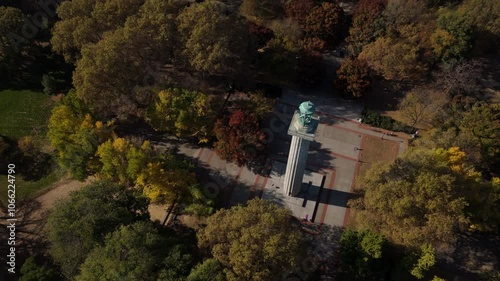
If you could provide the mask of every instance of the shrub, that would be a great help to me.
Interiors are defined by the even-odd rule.
[[[362,122],[366,124],[374,126],[380,128],[392,131],[399,131],[404,132],[409,134],[413,133],[413,128],[407,125],[395,120],[388,116],[383,116],[379,113],[375,111],[365,108],[362,112]]]

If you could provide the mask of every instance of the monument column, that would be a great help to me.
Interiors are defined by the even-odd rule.
[[[283,191],[286,196],[297,196],[301,191],[304,173],[306,165],[309,147],[310,142],[314,139],[319,121],[319,117],[314,117],[315,107],[313,103],[309,101],[302,103],[299,107],[299,111],[296,110],[289,127],[288,134],[292,136],[292,140],[289,153],[284,180],[284,187]]]

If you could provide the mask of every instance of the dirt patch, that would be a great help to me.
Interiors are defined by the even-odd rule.
[[[362,142],[362,149],[360,159],[360,164],[357,178],[362,178],[373,164],[377,162],[385,162],[389,163],[395,160],[398,154],[399,150],[399,144],[393,141],[376,137],[368,136],[364,136]]]

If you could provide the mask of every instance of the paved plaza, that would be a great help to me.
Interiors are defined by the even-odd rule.
[[[361,165],[372,165],[361,161],[364,145],[367,138],[377,138],[392,143],[393,151],[386,151],[395,157],[404,152],[407,146],[407,135],[391,136],[387,132],[359,123],[361,107],[347,102],[331,99],[313,98],[288,91],[277,102],[273,116],[266,121],[270,144],[269,156],[264,167],[243,167],[221,160],[211,148],[192,148],[184,146],[179,147],[179,152],[197,160],[199,169],[206,169],[209,175],[205,190],[210,194],[220,196],[226,207],[239,204],[244,204],[249,200],[257,197],[273,201],[279,204],[288,206],[298,218],[337,227],[344,227],[348,221],[349,213],[347,202],[354,187],[356,177]],[[287,133],[291,118],[298,105],[305,100],[311,100],[316,106],[316,112],[321,118],[315,140],[311,142],[301,194],[296,198],[286,198],[283,194],[283,180],[291,138]]]

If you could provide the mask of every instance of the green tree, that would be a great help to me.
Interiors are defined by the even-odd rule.
[[[493,170],[500,168],[500,162],[499,158],[500,154],[500,104],[488,104],[484,102],[476,102],[469,110],[465,111],[459,126],[461,132],[470,136],[479,142],[481,157],[485,163],[483,167]]]
[[[85,0],[77,0],[73,1],[65,1],[58,7],[57,12],[58,16],[61,20],[56,23],[52,30],[52,35],[51,44],[56,52],[64,56],[65,60],[69,62],[74,62],[81,57],[80,52],[85,45],[94,44],[100,41],[105,33],[116,29],[123,25],[128,17],[137,13],[144,2],[143,0],[121,0],[101,1],[93,0],[89,1]]]
[[[311,10],[305,21],[304,29],[309,36],[316,37],[320,38],[330,43],[335,41],[341,39],[341,35],[345,24],[345,16],[343,11],[341,7],[335,2],[332,3],[328,2],[323,2],[321,5],[316,7]]]
[[[210,215],[214,213],[215,207],[215,200],[205,195],[205,191],[200,184],[195,184],[189,187],[189,197],[184,200],[186,205],[183,210],[185,213],[197,216],[198,217],[205,217]]]
[[[0,6],[0,34],[3,34],[0,37],[0,71],[1,79],[7,78],[6,81],[8,81],[15,78],[13,74],[21,62],[22,53],[27,45],[28,41],[23,36],[23,26],[27,19],[25,15],[18,8]]]
[[[371,84],[372,80],[370,76],[368,64],[363,60],[348,58],[342,62],[340,68],[336,71],[337,77],[336,75],[335,85],[340,91],[348,94],[358,98],[363,96],[368,90]]]
[[[63,274],[70,279],[79,274],[79,268],[89,253],[97,246],[103,242],[105,235],[115,230],[118,226],[130,224],[136,221],[150,219],[147,211],[148,201],[143,197],[135,195],[133,191],[109,182],[95,182],[78,191],[73,192],[67,200],[57,203],[52,210],[48,218],[48,237],[51,244],[51,254],[54,260],[61,268]]]
[[[265,152],[266,144],[264,143],[265,135],[260,127],[259,120],[256,114],[251,113],[238,109],[229,116],[218,120],[215,126],[215,134],[217,138],[217,142],[214,144],[216,153],[224,160],[235,162],[239,165],[243,165],[255,160]]]
[[[471,20],[466,17],[463,13],[445,8],[441,8],[438,12],[438,16],[437,20],[438,28],[431,37],[431,40],[434,54],[440,59],[447,61],[451,59],[467,58],[473,47],[474,41],[474,36],[475,32]]]
[[[301,236],[296,226],[291,223],[291,214],[289,210],[260,199],[255,199],[248,202],[247,207],[239,206],[233,207],[229,210],[223,209],[208,218],[206,227],[198,233],[198,243],[200,248],[209,250],[218,261],[227,268],[226,275],[228,280],[282,280],[284,274],[288,273],[297,266],[298,259],[303,251],[301,247]]]
[[[156,130],[165,131],[174,134],[178,137],[197,137],[200,142],[207,142],[211,136],[216,119],[216,115],[222,104],[220,99],[201,93],[177,88],[160,91],[155,102],[150,108],[147,113],[147,118],[149,122]]]
[[[163,260],[162,265],[162,269],[159,274],[157,281],[185,281],[190,271],[193,266],[193,257],[188,253],[188,249],[183,245],[179,244],[174,246],[170,249],[167,257]]]
[[[113,232],[108,234],[104,240],[104,244],[93,249],[87,257],[81,267],[81,273],[77,276],[75,280],[80,281],[103,280],[137,280],[156,281],[158,273],[163,266],[161,261],[176,251],[169,250],[169,244],[174,241],[162,237],[152,223],[147,221],[141,221],[129,225],[123,226]]]
[[[48,268],[42,265],[42,266],[37,264],[34,257],[29,257],[23,264],[20,271],[22,275],[18,281],[52,281],[56,279],[56,274],[52,268]]]
[[[362,196],[358,200],[351,201],[351,206],[356,209],[354,220],[359,227],[369,229],[385,236],[390,241],[398,245],[418,247],[425,243],[435,246],[448,245],[453,239],[456,232],[468,222],[465,212],[467,203],[464,197],[466,187],[471,186],[477,179],[477,175],[463,165],[464,153],[457,148],[451,148],[447,150],[439,150],[411,149],[402,158],[398,158],[394,163],[383,165],[373,165],[359,185],[358,193]]]
[[[387,269],[387,263],[384,268],[383,254],[385,255],[386,240],[380,235],[367,231],[358,232],[353,230],[347,230],[341,235],[339,255],[340,262],[339,267],[340,274],[339,278],[342,280],[375,280],[382,277]]]
[[[215,259],[211,258],[206,260],[202,263],[193,268],[191,272],[187,278],[187,281],[203,281],[207,280],[216,281],[225,281],[226,279],[223,270],[224,269],[220,262]]]
[[[419,258],[418,259],[411,269],[410,273],[417,278],[420,279],[424,278],[426,272],[430,270],[434,265],[436,261],[434,253],[434,249],[431,245],[425,244],[420,247],[420,250],[417,256]]]
[[[195,3],[184,9],[178,18],[178,28],[184,47],[182,53],[196,71],[204,72],[213,75],[234,75],[240,73],[247,64],[249,45],[249,34],[248,25],[239,17],[229,12],[227,6],[221,2],[213,1],[205,1],[200,3]]]
[[[295,76],[294,70],[297,64],[297,59],[300,50],[300,46],[288,38],[278,37],[280,36],[270,39],[264,48],[262,48],[263,52],[258,54],[257,59],[258,68],[265,72],[285,80]]]

